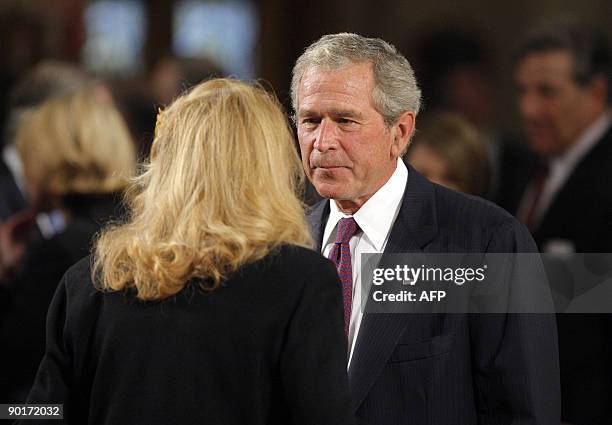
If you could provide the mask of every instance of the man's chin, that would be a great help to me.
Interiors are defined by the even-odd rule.
[[[345,192],[342,188],[340,184],[335,183],[323,182],[318,182],[313,180],[313,185],[321,197],[329,199],[336,199],[334,200],[342,199],[346,196]]]
[[[548,137],[532,137],[529,141],[531,148],[538,154],[543,157],[551,157],[559,154],[560,149],[559,144],[555,142],[552,138]]]
[[[317,189],[317,191],[321,197],[328,199],[338,199],[339,195],[337,191],[324,188],[326,189]]]

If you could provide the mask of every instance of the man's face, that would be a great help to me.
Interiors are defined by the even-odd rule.
[[[582,87],[576,83],[573,77],[573,60],[568,52],[561,50],[529,54],[520,61],[516,74],[516,80],[519,96],[519,107],[526,129],[528,140],[536,152],[548,157],[561,154],[574,142],[590,123],[592,111],[591,105],[592,91],[587,87]]]
[[[356,212],[390,177],[396,168],[396,160],[409,137],[403,137],[406,131],[405,124],[397,124],[386,129],[382,115],[372,105],[371,93],[375,84],[371,63],[361,63],[335,70],[311,68],[302,77],[298,90],[297,130],[303,164],[306,174],[321,196],[335,200],[341,209],[347,212]],[[414,126],[414,113],[409,116],[410,125]]]

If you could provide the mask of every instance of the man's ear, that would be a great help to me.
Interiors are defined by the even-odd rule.
[[[404,153],[409,143],[415,128],[415,121],[416,117],[414,111],[404,111],[398,118],[396,122],[392,127],[393,137],[391,148],[391,155],[395,158],[397,158]]]

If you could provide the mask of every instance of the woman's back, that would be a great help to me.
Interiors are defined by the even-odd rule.
[[[144,302],[125,292],[103,293],[93,288],[90,277],[90,259],[84,259],[72,268],[64,278],[50,310],[47,353],[29,398],[30,402],[66,400],[67,417],[71,423],[192,424],[342,424],[348,421],[351,411],[345,371],[346,346],[342,331],[342,308],[339,282],[333,265],[313,251],[285,245],[255,263],[243,266],[229,277],[221,287],[210,293],[203,292],[195,280],[175,295],[162,301]],[[49,379],[57,383],[51,390],[43,383]]]

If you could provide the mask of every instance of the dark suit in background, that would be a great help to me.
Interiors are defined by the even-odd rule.
[[[585,253],[612,252],[612,142],[612,127],[578,164],[551,203],[532,235],[542,251],[553,249],[555,244],[565,246],[576,252]],[[592,314],[558,314],[561,375],[561,385],[563,397],[563,417],[578,424],[612,424],[612,328],[612,315]]]
[[[612,50],[606,32],[593,23],[565,16],[545,21],[525,34],[516,52],[515,84],[517,89],[517,102],[530,147],[541,159],[543,164],[535,173],[517,211],[532,232],[535,240],[543,252],[568,254],[573,253],[611,252],[612,243],[612,192],[609,185],[612,180]],[[558,317],[562,397],[562,421],[578,425],[612,424],[612,368],[609,361],[612,356],[612,324],[609,315],[588,315],[562,314]],[[579,295],[568,285],[568,297]]]
[[[366,314],[363,318],[349,370],[350,385],[357,418],[367,424],[387,425],[396,424],[521,424],[556,425],[560,422],[559,377],[556,331],[554,317],[549,315],[490,314],[486,315],[450,314]],[[502,253],[537,252],[528,231],[509,215],[489,202],[455,192],[429,182],[410,167],[408,180],[401,207],[391,231],[385,252],[461,253],[480,252]],[[309,217],[319,249],[329,211],[329,201],[325,200],[315,206]]]
[[[612,126],[576,166],[567,180],[555,197],[541,219],[539,226],[533,232],[534,239],[540,248],[545,249],[552,240],[563,240],[571,243],[575,252],[612,252]]]
[[[529,182],[531,174],[536,168],[538,159],[536,155],[520,142],[510,139],[501,141],[498,147],[498,151],[493,165],[495,176],[495,186],[492,191],[490,199],[510,213],[514,214],[520,202],[522,194]]]

